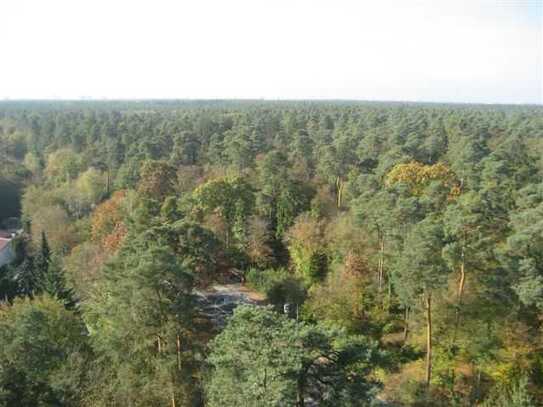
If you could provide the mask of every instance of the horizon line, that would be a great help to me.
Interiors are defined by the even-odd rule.
[[[335,98],[243,98],[209,98],[187,97],[137,97],[133,98],[115,97],[83,97],[71,98],[58,97],[50,98],[17,98],[5,97],[0,99],[0,103],[13,102],[182,102],[186,101],[193,102],[235,102],[239,101],[244,102],[339,102],[362,103],[385,103],[408,104],[474,105],[494,106],[532,106],[543,107],[543,101],[538,103],[522,102],[486,102],[452,101],[427,100],[371,99]]]

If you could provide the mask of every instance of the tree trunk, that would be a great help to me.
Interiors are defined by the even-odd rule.
[[[108,165],[107,170],[107,174],[106,191],[106,196],[109,196],[110,192],[110,185],[111,181],[110,177],[110,170]]]
[[[300,380],[299,382],[298,380],[297,397],[297,407],[305,407],[304,392],[303,385]]]
[[[455,320],[453,334],[453,343],[457,342],[456,341],[457,333],[460,322],[462,300],[465,284],[466,276],[465,269],[464,248],[462,247],[461,259],[460,270],[460,279],[458,284],[457,293],[457,304],[455,316]]]
[[[336,180],[337,200],[337,207],[338,209],[341,208],[342,204],[342,194],[344,186],[340,176],[338,176]]]
[[[381,258],[379,255],[378,262],[378,274],[377,278],[378,282],[378,292],[381,293],[382,289],[382,284],[381,277],[382,279],[381,268]]]
[[[464,260],[462,260],[460,268],[460,278],[457,295],[458,302],[459,306],[461,304],[465,283],[465,276],[466,278],[465,271],[465,264]]]
[[[431,293],[426,294],[426,313],[427,331],[427,335],[426,342],[427,340],[426,363],[426,384],[429,389],[430,386],[432,370],[432,330],[431,307]]]
[[[405,310],[404,323],[403,342],[405,345],[408,339],[409,329],[409,307],[406,307]]]
[[[180,336],[181,335],[177,334],[176,339],[177,361],[177,365],[178,371],[181,371],[181,345]]]
[[[379,282],[378,287],[379,293],[383,292],[382,291],[384,279],[384,243],[384,237],[382,233],[380,238],[379,245],[379,263],[378,270],[379,274],[378,281]]]
[[[263,382],[264,394],[266,394],[267,390],[267,369],[268,368],[264,367],[264,378]]]
[[[390,312],[391,305],[392,299],[392,282],[390,278],[387,281],[388,288],[387,292],[386,307],[387,312],[391,313]]]
[[[462,300],[463,290],[464,292],[465,278],[465,246],[466,245],[462,244],[461,250],[461,254],[460,275],[460,279],[458,288],[457,295],[458,304],[460,305]],[[465,240],[465,235],[464,237],[464,242]]]
[[[297,381],[297,394],[296,407],[305,407],[305,397],[304,399],[306,384],[308,370],[311,368],[311,364],[304,364],[301,371],[298,376]]]

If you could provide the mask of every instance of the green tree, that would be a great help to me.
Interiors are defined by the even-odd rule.
[[[250,136],[249,129],[244,126],[225,132],[225,135],[223,143],[225,156],[232,167],[236,169],[236,171],[240,172],[244,169],[248,168],[252,165],[253,159],[253,154]]]
[[[211,280],[217,277],[216,274],[224,261],[223,251],[224,247],[216,236],[209,230],[196,223],[186,220],[181,220],[174,223],[155,226],[149,228],[142,233],[141,238],[151,242],[155,242],[168,248],[175,255],[178,262],[200,282]]]
[[[368,188],[358,199],[355,208],[356,220],[370,230],[375,232],[376,254],[373,258],[376,258],[378,292],[382,291],[387,275],[386,271],[388,264],[386,264],[387,257],[387,251],[390,251],[389,246],[395,228],[399,226],[395,221],[394,212],[396,201],[396,194],[386,190],[380,191],[373,188]]]
[[[380,359],[381,355],[374,346],[362,338],[346,336],[343,332],[297,322],[269,309],[250,306],[239,306],[224,331],[213,340],[208,360],[211,370],[206,387],[207,403],[211,406],[265,406],[292,405],[303,407],[310,398],[325,406],[364,406],[369,405],[379,384],[368,378],[370,372]]]
[[[286,155],[279,151],[272,151],[263,158],[258,164],[260,190],[257,196],[257,207],[259,214],[267,220],[270,228],[276,240],[280,242],[288,228],[293,225],[296,217],[303,212],[309,209],[311,201],[314,195],[314,190],[307,184],[294,179],[289,172],[289,164]]]
[[[309,209],[311,200],[314,193],[312,189],[300,183],[294,182],[285,184],[282,188],[277,199],[275,212],[276,216],[276,238],[281,239],[285,233],[295,222],[296,217],[305,211]]]
[[[211,406],[273,406],[292,403],[295,399],[296,383],[291,377],[298,366],[300,362],[296,349],[296,323],[270,310],[240,306],[235,311],[225,330],[213,340],[210,346],[211,350],[208,360],[212,368],[206,388],[207,404]]]
[[[508,386],[502,386],[502,388],[494,389],[486,400],[480,405],[483,407],[536,407],[538,404],[528,389],[528,381],[525,375],[512,383]]]
[[[54,258],[49,262],[46,272],[40,275],[39,288],[39,292],[46,293],[51,297],[56,299],[67,307],[68,309],[72,309],[76,304],[75,296],[73,291],[67,284],[62,267],[58,258]]]
[[[45,175],[50,179],[57,183],[63,183],[75,179],[82,168],[82,160],[80,155],[68,148],[62,148],[50,154],[47,159],[47,164],[45,170]]]
[[[507,253],[506,264],[513,275],[512,280],[513,287],[522,302],[527,305],[534,305],[543,311],[543,184],[528,186],[520,191],[515,210],[511,216],[511,222],[512,232],[507,239]]]
[[[41,237],[39,250],[34,260],[34,264],[36,271],[37,275],[42,276],[46,274],[48,270],[51,260],[51,252],[45,231],[41,230]]]
[[[86,329],[79,316],[67,310],[55,300],[47,296],[41,296],[34,299],[17,299],[12,306],[6,305],[0,306],[0,405],[13,406],[79,406],[86,387],[86,366],[91,356],[87,341]]]
[[[193,310],[191,293],[192,277],[178,261],[168,248],[149,241],[143,235],[132,239],[129,245],[123,246],[116,259],[107,266],[103,273],[104,277],[86,305],[85,319],[90,330],[90,339],[102,362],[103,377],[94,384],[93,398],[97,404],[127,404],[141,406],[157,404],[190,405],[199,386],[193,381],[191,352],[194,348],[191,343]]]
[[[107,179],[106,174],[94,168],[90,168],[79,175],[75,183],[76,191],[77,189],[78,198],[83,206],[90,207],[100,202],[107,192]]]
[[[356,146],[354,138],[349,137],[349,135],[342,131],[334,131],[334,144],[322,146],[318,151],[317,171],[321,177],[329,183],[334,188],[336,197],[336,203],[338,208],[342,207],[345,183],[349,171],[356,161]]]
[[[196,209],[205,214],[215,213],[226,222],[226,231],[224,239],[227,247],[232,243],[240,243],[247,236],[246,225],[247,221],[253,210],[254,206],[254,195],[253,188],[243,179],[239,177],[228,177],[211,180],[201,185],[194,191],[193,196]]]
[[[491,263],[493,258],[493,249],[503,235],[498,227],[499,223],[494,221],[492,210],[485,199],[476,192],[470,191],[461,195],[455,202],[448,206],[443,215],[444,230],[447,243],[444,249],[444,256],[452,269],[458,272],[458,282],[456,292],[456,315],[453,337],[454,339],[461,319],[462,304],[467,278],[471,273],[474,277]]]
[[[403,249],[397,260],[396,269],[393,277],[395,281],[395,288],[404,303],[415,305],[418,297],[423,296],[426,324],[426,384],[430,385],[432,374],[432,300],[434,291],[446,288],[448,267],[442,256],[444,241],[443,228],[441,222],[433,217],[428,217],[414,226],[406,236]]]
[[[185,131],[184,131],[179,134],[175,135],[173,139],[173,148],[170,157],[170,161],[174,166],[183,165],[193,165],[197,163],[200,147],[200,142],[195,134]]]
[[[296,222],[288,232],[286,238],[288,249],[294,268],[295,272],[304,282],[307,287],[324,280],[328,271],[328,257],[326,251],[325,231],[324,229],[325,225],[323,221],[305,214],[298,218]]]

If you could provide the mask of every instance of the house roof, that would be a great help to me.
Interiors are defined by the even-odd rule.
[[[2,251],[9,243],[12,239],[8,239],[0,237],[0,251]]]

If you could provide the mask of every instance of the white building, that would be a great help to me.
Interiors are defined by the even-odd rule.
[[[0,267],[13,261],[15,255],[12,246],[11,242],[13,238],[12,236],[0,233]]]

